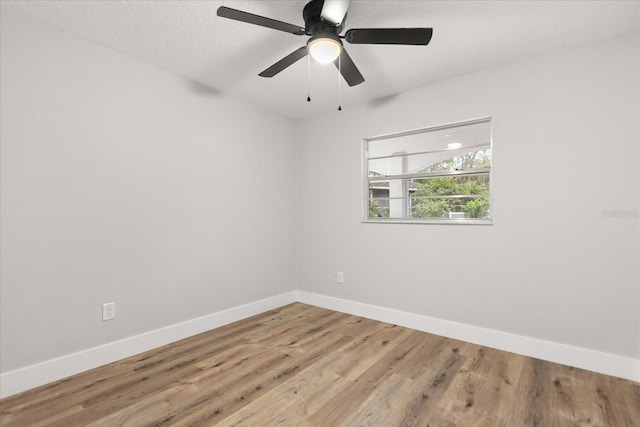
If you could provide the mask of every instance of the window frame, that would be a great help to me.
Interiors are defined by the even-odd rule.
[[[363,190],[362,223],[387,224],[434,224],[457,225],[493,225],[493,192],[490,188],[488,196],[490,209],[488,218],[414,218],[410,217],[396,218],[369,218],[370,189],[369,164],[369,144],[372,142],[415,135],[488,122],[489,126],[489,139],[488,144],[477,145],[476,147],[484,147],[488,145],[491,152],[491,168],[474,168],[474,172],[454,171],[432,172],[405,174],[400,179],[405,180],[415,178],[454,176],[461,176],[488,175],[489,183],[493,182],[493,134],[492,117],[488,116],[462,121],[449,123],[406,131],[363,138],[362,161]],[[413,155],[419,152],[409,154]],[[373,182],[381,180],[377,179]]]

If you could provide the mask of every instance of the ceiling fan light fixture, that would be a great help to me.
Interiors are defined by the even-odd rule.
[[[342,46],[339,40],[330,37],[322,36],[315,38],[311,38],[308,43],[308,51],[312,58],[318,62],[324,64],[334,62],[339,56],[342,50]]]
[[[342,76],[349,86],[355,86],[366,81],[343,45],[344,41],[351,44],[382,45],[428,45],[431,39],[434,29],[425,27],[413,28],[350,28],[344,35],[340,35],[346,20],[351,0],[308,0],[302,11],[304,27],[224,6],[217,7],[217,16],[284,32],[298,36],[310,36],[306,43],[258,74],[262,77],[273,77],[303,58],[307,57],[309,65],[311,58],[320,63],[334,63],[338,69],[338,76]]]

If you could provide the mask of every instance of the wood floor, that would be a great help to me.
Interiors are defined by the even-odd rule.
[[[640,426],[640,384],[563,366],[316,307],[297,303],[247,319],[11,397],[0,401],[0,426],[272,426],[470,426],[474,427],[523,426],[600,426],[623,427]]]

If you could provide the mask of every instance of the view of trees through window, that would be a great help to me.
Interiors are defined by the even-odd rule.
[[[477,129],[465,129],[457,134],[458,138],[450,138],[455,132],[446,132],[439,129],[440,134],[425,143],[416,139],[396,144],[385,152],[381,149],[377,152],[369,146],[368,169],[368,219],[386,219],[447,220],[490,219],[490,182],[491,152],[488,121],[482,121]],[[402,151],[389,151],[398,147],[402,147]]]

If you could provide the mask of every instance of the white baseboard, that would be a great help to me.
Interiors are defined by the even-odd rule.
[[[296,291],[296,299],[300,302],[406,327],[446,337],[557,363],[640,382],[640,360],[617,355],[519,335],[411,313],[303,291]]]
[[[298,301],[304,303],[385,322],[468,342],[584,369],[640,382],[640,360],[509,333],[367,304],[303,291],[291,291],[166,327],[15,370],[0,375],[0,399],[5,397],[134,355],[175,341]]]
[[[185,338],[270,310],[295,302],[296,291],[286,293],[256,301],[152,331],[113,342],[15,370],[0,375],[0,398],[5,397],[42,385],[91,369]]]

